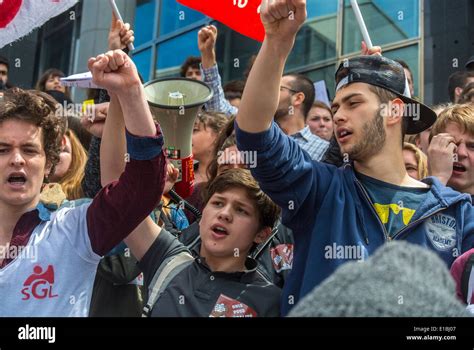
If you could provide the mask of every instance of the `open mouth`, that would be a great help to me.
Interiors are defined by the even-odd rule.
[[[26,182],[27,181],[26,176],[25,176],[21,174],[13,174],[8,177],[7,182],[11,185],[16,187],[20,187],[24,185]]]
[[[345,142],[352,134],[352,132],[346,129],[339,129],[337,132],[337,136],[339,141],[341,142]]]
[[[211,229],[214,233],[216,235],[221,237],[226,236],[229,234],[227,230],[222,226],[218,225],[213,225],[211,228]]]
[[[455,172],[462,173],[466,171],[465,165],[464,167],[462,164],[458,163],[454,163],[453,166],[453,171]]]

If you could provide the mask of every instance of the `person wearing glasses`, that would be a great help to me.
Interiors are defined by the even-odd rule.
[[[316,135],[312,134],[310,128],[306,124],[307,117],[315,99],[315,91],[313,83],[310,79],[303,75],[299,74],[288,74],[282,77],[280,85],[280,93],[278,109],[274,116],[275,121],[283,131],[287,135],[291,136],[300,146],[304,150],[310,155],[313,160],[320,161],[327,150],[329,146],[329,142]],[[217,27],[210,25],[201,29],[198,34],[198,46],[201,53],[202,62],[201,65],[203,81],[210,86],[214,94],[210,101],[206,103],[206,110],[224,113],[228,116],[237,115],[239,109],[231,105],[229,101],[225,99],[220,76],[218,70],[215,51],[215,45],[217,37]]]

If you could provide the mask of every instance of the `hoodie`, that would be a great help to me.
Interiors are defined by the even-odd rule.
[[[282,208],[283,224],[293,230],[295,242],[293,268],[283,289],[281,310],[284,316],[303,297],[330,275],[341,265],[348,261],[363,260],[390,239],[373,206],[365,189],[357,178],[351,164],[346,164],[341,168],[311,160],[310,156],[298,146],[296,142],[282,133],[274,122],[267,131],[259,133],[248,133],[240,130],[236,121],[235,125],[238,150],[257,152],[257,167],[251,171],[265,193]],[[455,258],[474,246],[474,212],[470,196],[455,191],[443,185],[433,176],[422,180],[431,187],[425,199],[417,210],[409,224],[393,236],[393,240],[404,240],[433,250],[450,267]]]

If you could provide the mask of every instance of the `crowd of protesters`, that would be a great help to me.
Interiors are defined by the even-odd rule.
[[[201,29],[196,37],[201,57],[188,57],[181,67],[180,76],[205,82],[214,93],[197,114],[192,136],[195,182],[193,193],[183,200],[172,190],[181,174],[166,158],[162,130],[149,109],[142,79],[126,48],[135,38],[130,26],[113,17],[107,51],[87,61],[94,82],[103,89],[91,90],[79,113],[64,107],[73,104],[70,91],[60,83],[64,73],[52,67],[42,74],[33,91],[14,88],[9,79],[9,61],[0,57],[0,316],[144,316],[163,317],[394,316],[468,316],[474,302],[474,120],[474,57],[448,78],[449,103],[428,107],[414,97],[413,73],[404,61],[385,58],[380,47],[367,48],[363,42],[360,56],[342,61],[335,75],[336,91],[330,104],[316,100],[314,82],[302,74],[283,74],[298,31],[306,19],[306,0],[274,2],[265,1],[260,13],[266,36],[259,53],[251,58],[244,79],[222,84],[216,57],[217,28],[211,24]],[[401,292],[407,301],[405,309],[396,301]]]

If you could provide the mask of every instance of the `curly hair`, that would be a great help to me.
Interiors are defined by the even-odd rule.
[[[189,56],[180,68],[180,76],[182,77],[186,77],[186,74],[189,68],[198,69],[200,69],[201,59],[201,57],[195,56]]]
[[[6,90],[0,100],[0,123],[10,119],[15,119],[28,122],[42,129],[42,141],[46,156],[47,162],[51,167],[51,173],[53,173],[56,165],[59,161],[59,157],[61,146],[61,140],[66,128],[66,120],[58,111],[58,105],[56,101],[46,93],[33,90],[26,91],[19,88],[14,88]]]

